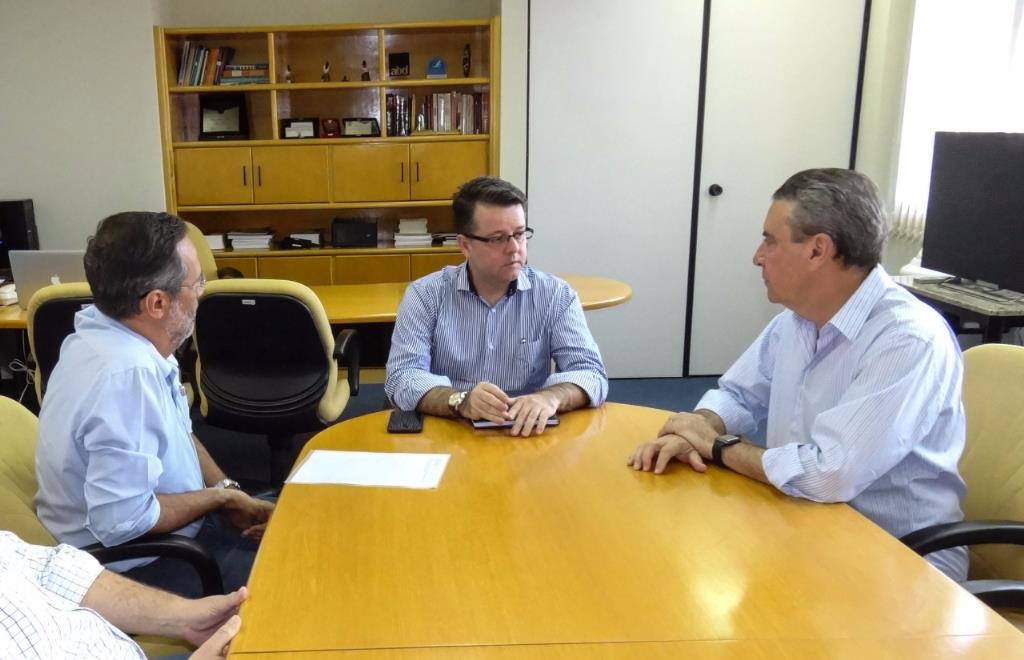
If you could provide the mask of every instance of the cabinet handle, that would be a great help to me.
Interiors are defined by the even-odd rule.
[[[417,160],[416,165],[416,182],[420,182],[420,170],[419,163]]]
[[[247,186],[247,170],[246,166],[242,166],[243,182],[243,187]]]
[[[400,164],[400,182],[404,182],[404,162],[403,162],[401,163]]]
[[[261,166],[257,166],[257,185],[261,187],[262,185],[261,168],[262,170]]]

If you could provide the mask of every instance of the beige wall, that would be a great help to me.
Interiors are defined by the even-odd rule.
[[[62,2],[55,0],[3,0],[0,4],[0,42],[4,51],[0,82],[0,198],[33,198],[41,245],[45,248],[83,248],[85,240],[100,218],[123,209],[164,209],[152,36],[153,8],[147,0],[91,0],[87,2]]]

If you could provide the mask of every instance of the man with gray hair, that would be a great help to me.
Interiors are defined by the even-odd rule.
[[[930,525],[961,520],[965,486],[956,469],[965,442],[965,420],[961,399],[962,363],[956,338],[940,316],[892,281],[879,264],[889,226],[876,187],[867,177],[846,169],[814,169],[793,174],[775,193],[763,227],[763,240],[752,259],[762,272],[769,300],[789,308],[776,317],[719,381],[719,387],[706,393],[693,411],[672,415],[654,440],[640,445],[627,460],[631,468],[662,473],[674,457],[701,473],[709,462],[772,485],[788,495],[820,502],[846,502],[897,538]],[[928,560],[956,581],[966,579],[967,556],[964,547],[929,554]],[[767,422],[767,448],[761,448],[740,437],[755,430]]]

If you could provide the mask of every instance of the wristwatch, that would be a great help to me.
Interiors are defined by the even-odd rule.
[[[240,484],[236,481],[232,479],[228,478],[224,478],[215,484],[213,488],[222,489],[229,489],[242,490]]]
[[[454,416],[461,417],[460,408],[468,397],[469,391],[462,391],[460,392],[455,392],[450,395],[448,399],[448,405]]]
[[[742,439],[738,436],[729,434],[718,435],[714,442],[712,450],[712,462],[721,467],[727,467],[722,460],[722,453],[724,449],[739,443]]]

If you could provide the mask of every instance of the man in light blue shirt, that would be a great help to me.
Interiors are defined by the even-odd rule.
[[[399,408],[443,416],[513,423],[509,433],[523,436],[544,431],[546,421],[557,412],[602,404],[607,394],[607,378],[598,348],[588,329],[577,294],[565,281],[527,266],[527,243],[534,231],[526,226],[526,196],[512,184],[493,177],[479,177],[464,184],[452,200],[459,246],[467,262],[418,279],[409,286],[398,309],[384,391]],[[552,359],[556,373],[549,372]]]
[[[87,246],[85,268],[95,303],[76,314],[75,331],[62,345],[59,361],[50,377],[40,416],[36,466],[39,488],[35,502],[40,521],[62,542],[79,547],[99,542],[110,547],[150,533],[174,533],[196,538],[216,556],[227,588],[233,590],[244,584],[273,504],[249,497],[222,472],[193,433],[188,407],[173,352],[192,332],[197,305],[204,283],[198,258],[181,219],[162,213],[121,213],[103,220]],[[123,561],[110,567],[140,581],[191,596],[199,593],[198,580],[181,561],[169,558]],[[213,513],[218,512],[234,529],[225,529]]]
[[[879,264],[888,225],[875,185],[863,175],[849,170],[823,169],[797,173],[775,192],[753,264],[761,268],[769,299],[789,308],[777,316],[719,381],[719,388],[706,393],[693,412],[670,417],[656,440],[642,445],[628,458],[632,468],[662,472],[674,457],[702,473],[711,462],[774,486],[789,495],[821,502],[846,502],[897,538],[930,525],[959,521],[965,488],[957,467],[965,443],[965,419],[961,401],[962,363],[956,338],[939,315],[893,282]],[[955,580],[965,580],[967,561],[964,547],[930,554],[928,560]],[[767,421],[766,450],[740,439]]]

